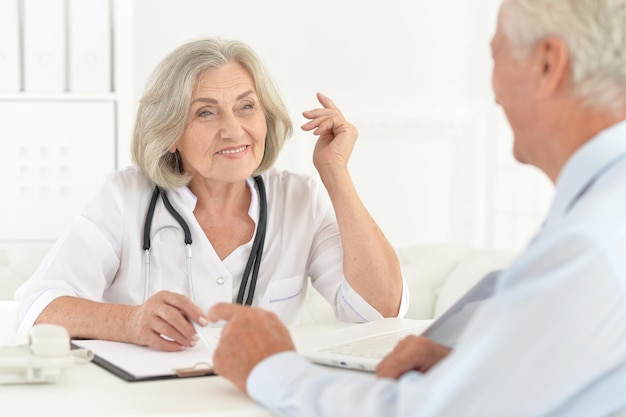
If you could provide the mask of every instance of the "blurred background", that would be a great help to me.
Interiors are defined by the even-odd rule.
[[[494,102],[490,84],[491,63],[489,42],[494,30],[499,0],[391,0],[385,3],[357,0],[274,0],[229,2],[205,0],[0,0],[0,138],[3,160],[0,166],[0,244],[54,241],[81,210],[103,174],[130,164],[129,145],[138,101],[150,72],[165,55],[184,42],[207,36],[239,39],[251,45],[263,59],[283,95],[296,129],[276,164],[281,168],[315,174],[311,160],[314,138],[298,128],[305,122],[300,112],[319,106],[314,95],[319,91],[332,98],[361,133],[349,165],[360,195],[394,247],[425,243],[448,243],[479,248],[521,249],[537,230],[553,195],[549,180],[535,168],[519,165],[511,156],[512,135],[500,108]]]

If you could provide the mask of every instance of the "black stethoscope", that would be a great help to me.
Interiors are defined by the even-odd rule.
[[[252,248],[242,279],[236,302],[240,304],[251,305],[254,294],[263,251],[266,230],[267,216],[267,204],[265,187],[262,177],[257,175],[254,179],[259,192],[259,220]],[[192,241],[190,229],[184,219],[174,208],[168,199],[166,191],[158,186],[155,186],[147,212],[143,234],[143,243],[145,270],[145,279],[144,302],[148,299],[150,280],[150,230],[155,209],[159,195],[161,196],[164,206],[182,228],[184,233],[184,242],[186,246],[186,271],[190,294],[190,298],[195,302],[191,270],[191,247]],[[245,290],[248,289],[248,293],[244,303]]]

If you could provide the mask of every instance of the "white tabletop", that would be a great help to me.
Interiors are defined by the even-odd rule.
[[[227,380],[218,376],[211,376],[135,382],[127,382],[95,364],[87,363],[64,370],[60,380],[51,384],[23,385],[0,385],[0,405],[3,415],[49,417],[57,416],[70,417],[76,416],[85,417],[113,416],[118,417],[140,416],[179,417],[213,416],[234,417],[265,417],[274,415],[255,403]],[[291,330],[297,344],[306,342],[307,338],[342,325],[333,324],[321,326],[309,326]]]
[[[30,385],[8,385],[0,387],[0,402],[3,410],[12,410],[8,415],[33,416],[143,416],[179,416],[183,415],[202,416],[269,416],[273,415],[254,403],[224,378],[217,376],[135,382],[126,382],[95,364],[87,363],[65,370],[59,381],[52,384]]]

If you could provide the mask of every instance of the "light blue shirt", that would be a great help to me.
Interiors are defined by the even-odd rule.
[[[485,417],[528,416],[573,417],[615,416],[626,412],[626,121],[602,132],[578,150],[569,160],[558,179],[554,202],[542,229],[512,266],[499,276],[494,296],[481,307],[466,328],[452,353],[427,373],[409,372],[399,380],[377,379],[372,375],[335,371],[310,364],[293,352],[278,354],[263,361],[251,373],[247,386],[250,396],[281,416],[468,416]]]

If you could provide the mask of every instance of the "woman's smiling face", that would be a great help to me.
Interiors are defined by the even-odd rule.
[[[267,126],[264,112],[256,92],[254,80],[242,65],[236,62],[231,62],[221,67],[209,70],[199,76],[191,98],[189,117],[184,131],[173,150],[178,150],[181,156],[184,171],[192,175],[192,183],[198,181],[236,182],[244,180],[250,176],[261,163],[264,153]]]

